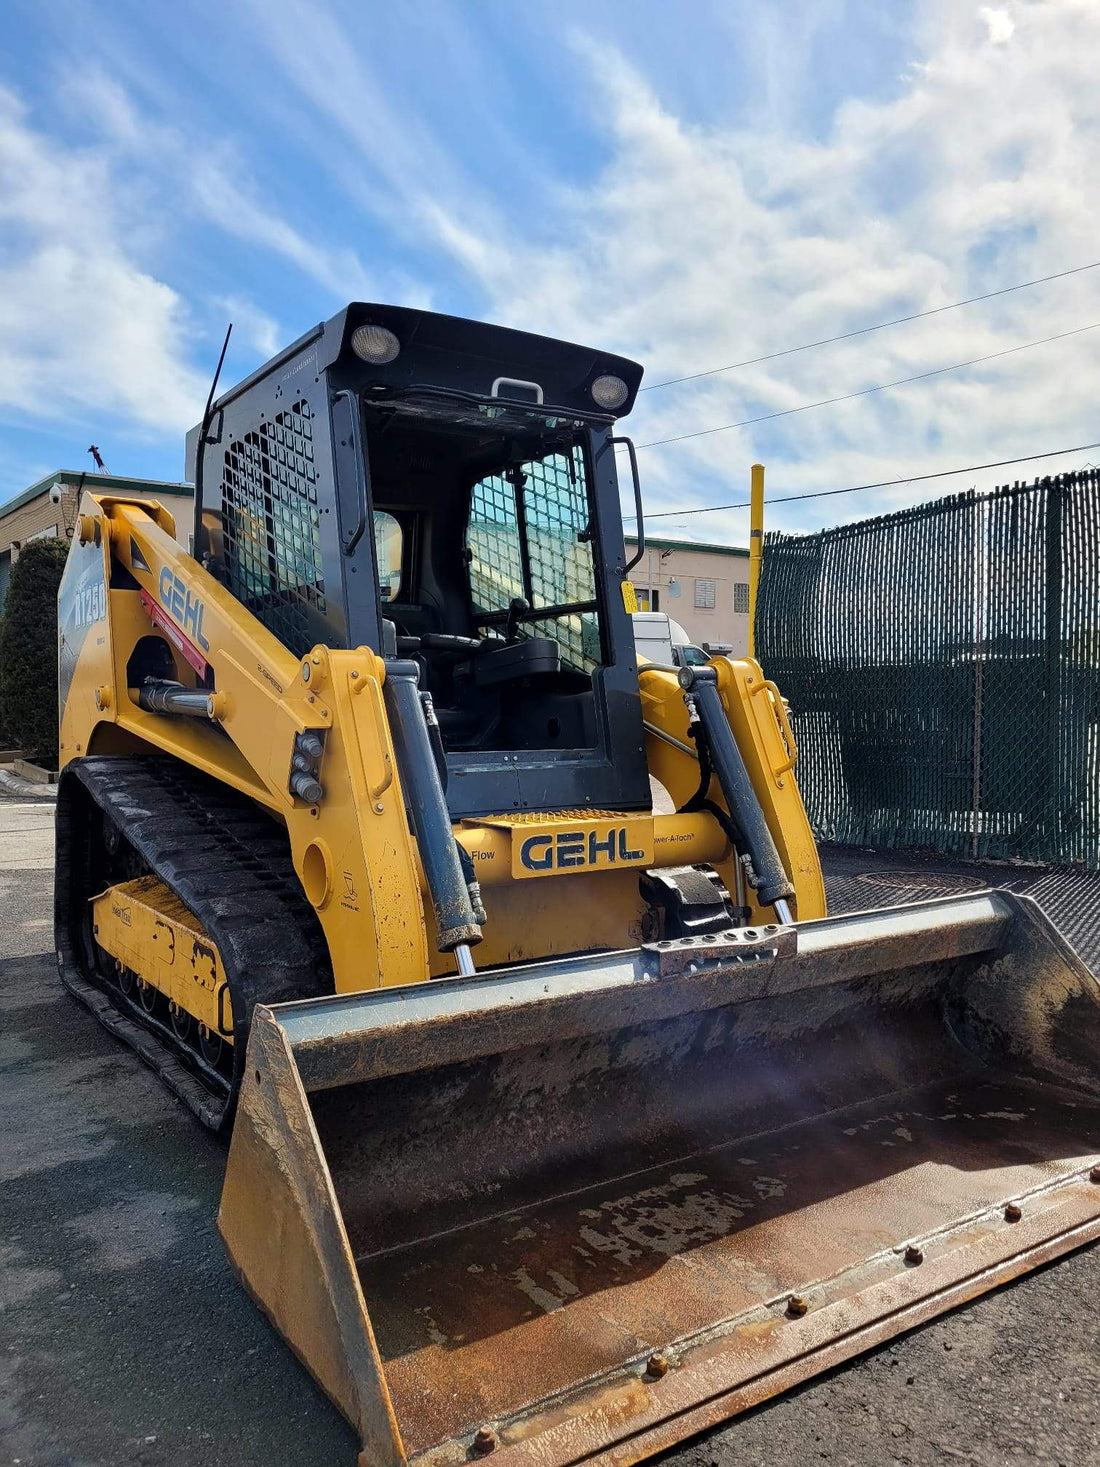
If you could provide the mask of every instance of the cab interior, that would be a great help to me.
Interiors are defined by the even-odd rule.
[[[392,625],[397,654],[419,662],[421,689],[430,693],[446,751],[583,750],[598,744],[593,676],[605,660],[599,539],[592,491],[591,434],[583,421],[550,417],[522,406],[446,401],[427,395],[363,408],[381,614]]]

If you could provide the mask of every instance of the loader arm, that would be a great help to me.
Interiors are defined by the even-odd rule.
[[[72,574],[77,584],[99,574],[107,588],[103,616],[83,644],[62,711],[61,764],[86,752],[120,752],[152,746],[262,802],[288,830],[296,869],[325,932],[337,991],[411,981],[428,976],[428,947],[417,861],[394,772],[394,755],[381,695],[383,665],[369,649],[350,651],[323,649],[301,662],[175,542],[169,511],[146,503],[85,495]],[[129,687],[128,666],[139,642],[167,630],[180,671],[201,682],[189,659],[205,664],[215,718],[173,717],[141,709]],[[324,737],[323,799],[311,804],[290,792],[296,738],[311,729]]]
[[[801,921],[826,916],[825,891],[816,846],[794,774],[797,751],[779,691],[765,676],[755,659],[712,658],[721,706],[743,757],[753,790],[783,867],[794,888],[793,913]],[[699,756],[689,729],[688,711],[678,677],[668,669],[643,664],[639,674],[646,738],[646,753],[650,773],[668,792],[678,811],[690,802],[700,786]],[[718,869],[730,891],[742,889],[733,853],[728,850]],[[728,807],[717,778],[712,777],[705,793],[709,801],[724,810]],[[757,923],[775,920],[770,908],[753,901],[750,920]]]

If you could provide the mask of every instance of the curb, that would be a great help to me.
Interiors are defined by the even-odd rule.
[[[11,772],[8,768],[0,767],[0,791],[27,799],[49,802],[55,801],[57,796],[57,784],[46,784],[24,778]]]

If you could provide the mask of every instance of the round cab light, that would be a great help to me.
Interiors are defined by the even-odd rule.
[[[400,342],[392,331],[376,324],[364,324],[355,329],[351,338],[351,347],[355,354],[363,360],[373,365],[382,365],[392,362],[400,352]]]
[[[629,390],[624,380],[615,375],[605,374],[596,378],[591,385],[591,395],[598,406],[608,410],[613,410],[621,406],[627,399]]]

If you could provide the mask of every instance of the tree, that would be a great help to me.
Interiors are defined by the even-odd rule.
[[[44,539],[25,543],[11,569],[0,629],[0,724],[14,743],[50,767],[56,767],[58,754],[57,645],[57,594],[69,547],[65,540]]]

